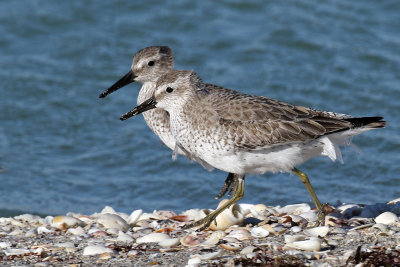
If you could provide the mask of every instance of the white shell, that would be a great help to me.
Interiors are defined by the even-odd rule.
[[[286,244],[290,244],[294,242],[301,241],[305,240],[306,236],[304,235],[284,235],[284,239]]]
[[[253,237],[257,238],[261,238],[265,237],[269,235],[269,231],[261,227],[256,227],[252,228],[250,232]]]
[[[292,228],[291,226],[291,230],[293,233],[297,233],[302,231],[302,228],[299,226],[293,226]]]
[[[329,231],[329,227],[327,226],[320,226],[322,227],[317,227],[306,229],[303,231],[306,235],[314,237],[325,237]]]
[[[223,253],[223,251],[222,250],[218,250],[218,251],[205,254],[197,255],[195,256],[197,256],[202,260],[211,260],[216,258],[222,255]]]
[[[189,234],[185,236],[180,239],[180,241],[182,244],[182,245],[190,247],[194,247],[200,245],[200,241],[194,236]]]
[[[305,240],[303,241],[296,241],[287,245],[288,246],[294,248],[303,250],[308,251],[319,251],[321,248],[321,241],[319,240]]]
[[[249,245],[251,246],[248,246],[242,249],[242,252],[241,250],[240,254],[245,255],[246,255],[253,252],[256,248],[256,247]]]
[[[203,246],[215,246],[219,241],[221,239],[226,236],[225,232],[224,232],[220,230],[214,232],[202,243],[200,244]]]
[[[79,226],[75,228],[71,228],[67,230],[67,233],[74,235],[83,235],[85,234],[85,230],[80,226]]]
[[[193,257],[195,258],[190,258],[188,261],[187,265],[185,266],[190,267],[195,267],[199,266],[200,262],[201,264],[201,259],[198,257]]]
[[[63,229],[67,229],[72,227],[81,226],[85,226],[85,223],[82,221],[74,217],[68,216],[54,216],[52,220],[51,226],[57,228],[61,230]]]
[[[30,250],[24,249],[7,249],[5,250],[4,251],[5,255],[8,256],[15,256],[24,255],[30,253]]]
[[[200,209],[191,209],[181,213],[184,215],[188,216],[190,220],[196,221],[201,219],[205,217],[211,212],[210,210]]]
[[[209,228],[212,230],[225,230],[234,225],[235,225],[239,224],[243,222],[244,218],[243,212],[239,205],[235,203],[235,204],[231,205],[228,209],[226,209],[220,214],[217,217],[212,223]],[[229,200],[225,199],[219,203],[218,208],[223,205]]]
[[[251,235],[249,231],[245,229],[237,229],[233,230],[225,237],[230,238],[234,238],[240,241],[242,241],[247,240],[251,238]]]
[[[11,243],[6,241],[7,242],[0,242],[0,248],[7,248],[12,246],[12,244]]]
[[[316,222],[318,219],[318,214],[316,210],[311,210],[309,211],[303,212],[300,214],[298,215],[300,216],[307,220],[309,222]]]
[[[164,248],[168,248],[174,246],[176,246],[180,244],[180,238],[168,238],[170,239],[166,239],[159,242],[159,245]]]
[[[118,234],[117,241],[128,243],[129,243],[133,242],[133,238],[129,235],[121,231]]]
[[[396,214],[395,214],[391,212],[384,212],[375,218],[375,222],[377,223],[386,224],[392,224],[399,221],[399,219]]]
[[[142,237],[141,237],[136,240],[136,243],[140,244],[141,243],[158,243],[162,241],[170,238],[167,234],[161,233],[151,233],[146,235]]]
[[[111,249],[107,247],[100,245],[90,245],[86,247],[85,247],[83,252],[83,256],[88,256],[100,254],[107,253],[111,253],[115,252]]]
[[[308,203],[304,203],[300,204],[297,204],[289,205],[282,207],[279,211],[280,213],[284,213],[291,214],[299,215],[302,213],[307,212],[311,210],[311,208]]]
[[[130,225],[132,225],[136,223],[139,219],[143,212],[142,208],[137,210],[133,211],[128,218],[127,223]]]
[[[97,223],[103,225],[103,227],[107,229],[112,228],[114,228],[120,230],[124,232],[128,231],[130,227],[123,218],[122,218],[118,215],[114,214],[106,213],[105,214],[101,214],[97,219]]]
[[[101,214],[117,214],[117,213],[113,208],[109,206],[105,206],[101,212]]]

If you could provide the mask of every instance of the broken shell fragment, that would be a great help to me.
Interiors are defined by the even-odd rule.
[[[236,204],[231,205],[228,209],[226,209],[220,214],[217,217],[212,223],[209,228],[212,230],[225,230],[234,225],[237,225],[242,223],[244,219],[244,216],[241,208],[240,205]],[[225,204],[225,203],[229,200],[225,199],[219,203],[218,208]]]

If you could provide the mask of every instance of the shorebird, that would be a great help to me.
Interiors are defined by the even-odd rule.
[[[320,223],[324,224],[324,210],[313,189],[306,174],[295,167],[313,157],[321,155],[327,156],[333,160],[341,159],[340,145],[346,145],[350,143],[349,138],[372,129],[384,127],[385,123],[382,117],[353,117],[348,115],[318,110],[286,103],[265,97],[245,94],[231,90],[220,93],[216,91],[209,91],[201,79],[192,71],[173,71],[164,75],[157,81],[155,94],[143,103],[121,117],[123,120],[154,108],[161,108],[169,113],[171,129],[177,146],[189,157],[206,163],[213,167],[227,172],[234,173],[234,195],[230,200],[203,219],[185,226],[185,228],[200,226],[200,230],[207,228],[216,217],[225,209],[239,200],[244,194],[244,183],[245,175],[254,173],[259,174],[267,172],[287,172],[296,174],[305,185],[317,207]]]
[[[166,46],[151,46],[138,51],[133,58],[131,67],[127,74],[126,74],[105,91],[98,96],[102,98],[133,82],[138,82],[142,84],[142,86],[138,94],[137,103],[140,104],[152,96],[155,92],[157,79],[164,74],[174,69],[174,58],[172,50]],[[183,153],[175,146],[175,141],[170,129],[169,115],[165,110],[157,108],[143,114],[146,123],[149,127],[160,139],[165,145],[174,151],[173,157],[176,158],[177,155]],[[216,198],[222,197],[228,190],[232,191],[233,174],[230,173],[226,179],[223,187]],[[207,84],[208,90],[224,90],[224,88],[211,84]],[[204,166],[208,168],[210,166]]]

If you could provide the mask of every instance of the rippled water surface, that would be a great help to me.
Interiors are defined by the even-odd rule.
[[[355,138],[354,143],[363,150],[361,154],[350,148],[343,149],[345,164],[333,163],[327,158],[315,158],[299,167],[308,174],[322,202],[336,203],[337,201],[367,203],[385,202],[400,196],[400,16],[400,1],[395,1],[152,1],[75,1],[5,0],[0,2],[0,205],[0,216],[20,213],[63,214],[69,211],[92,213],[110,205],[120,211],[167,209],[178,211],[196,207],[214,208],[217,203],[214,199],[227,175],[220,171],[208,172],[198,165],[181,158],[172,162],[171,152],[159,142],[140,117],[121,122],[118,117],[135,106],[139,85],[130,85],[104,99],[98,99],[99,94],[129,70],[133,54],[141,48],[152,45],[167,45],[174,49],[177,69],[193,69],[206,81],[248,93],[264,95],[291,103],[360,116],[383,115],[388,122],[387,128],[369,132]],[[298,177],[287,174],[266,174],[247,178],[244,202],[278,205],[312,201]]]

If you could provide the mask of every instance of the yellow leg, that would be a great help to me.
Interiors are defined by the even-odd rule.
[[[325,221],[325,212],[324,207],[319,200],[316,195],[310,182],[307,175],[299,170],[295,168],[291,171],[295,174],[296,174],[305,185],[314,202],[318,212],[318,224],[320,225],[324,225]]]
[[[208,215],[204,218],[192,223],[184,225],[182,229],[188,229],[194,227],[196,227],[201,225],[203,226],[198,229],[198,231],[202,231],[208,227],[216,218],[219,214],[243,197],[244,193],[244,180],[245,176],[234,174],[234,185],[235,185],[233,197],[223,205]]]

